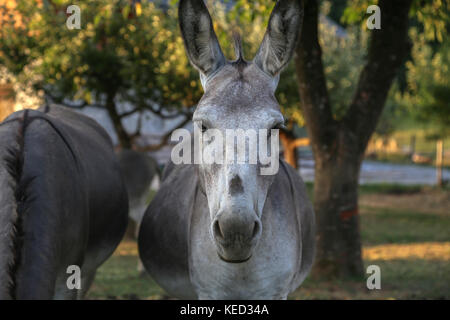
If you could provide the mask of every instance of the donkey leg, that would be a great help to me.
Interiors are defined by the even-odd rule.
[[[82,275],[81,282],[81,290],[78,291],[78,297],[77,297],[79,300],[84,299],[95,278],[96,274],[96,270],[93,271],[88,273],[84,273],[84,275]]]
[[[64,273],[57,278],[55,285],[55,289],[53,299],[56,300],[73,300],[77,299],[77,297],[79,290],[75,288],[71,289],[68,286],[67,280],[68,275]]]
[[[140,276],[144,276],[148,274],[147,273],[144,266],[142,261],[138,254],[138,258],[137,271],[138,271]],[[138,239],[138,236],[141,223],[140,222],[136,224],[135,233],[135,238]]]

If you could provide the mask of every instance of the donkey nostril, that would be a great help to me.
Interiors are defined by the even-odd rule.
[[[224,239],[224,237],[222,231],[220,227],[219,222],[217,219],[214,224],[214,232],[216,236],[222,239]]]

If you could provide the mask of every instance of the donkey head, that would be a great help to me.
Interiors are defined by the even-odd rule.
[[[269,24],[261,45],[253,61],[246,61],[243,56],[240,40],[236,41],[236,61],[226,61],[214,31],[211,18],[203,0],[181,0],[179,7],[179,20],[182,34],[189,59],[199,72],[204,94],[199,102],[193,117],[194,124],[202,128],[203,149],[210,147],[211,139],[210,132],[220,132],[224,138],[230,130],[261,133],[260,129],[267,129],[269,134],[262,139],[259,133],[259,139],[243,144],[251,151],[259,150],[261,143],[267,143],[271,133],[276,134],[278,144],[277,130],[270,130],[282,126],[284,120],[274,94],[281,70],[286,66],[292,56],[300,29],[303,12],[301,0],[281,0],[277,2],[270,17]],[[207,198],[211,221],[210,232],[220,258],[227,262],[244,262],[250,258],[262,231],[261,216],[269,188],[273,181],[275,175],[260,175],[261,165],[260,161],[251,164],[248,156],[242,163],[201,164],[197,167],[201,187]]]

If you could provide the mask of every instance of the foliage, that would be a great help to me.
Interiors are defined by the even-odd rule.
[[[363,66],[366,52],[367,34],[358,30],[354,27],[349,27],[344,36],[337,36],[337,26],[330,25],[323,20],[319,25],[320,36],[320,42],[323,52],[323,62],[329,96],[332,107],[333,115],[336,119],[341,119],[345,114],[355,91],[359,75]]]
[[[418,0],[414,0],[411,8],[410,15],[413,21],[413,24],[420,27],[427,40],[435,40],[440,42],[444,41],[445,35],[447,34],[448,28],[447,22],[450,20],[449,8],[449,4],[447,0],[432,0],[428,1]],[[365,0],[348,0],[347,5],[341,18],[341,22],[345,24],[358,25],[365,29],[365,22],[368,16],[366,12],[368,6],[374,4],[373,1]]]
[[[395,82],[392,86],[387,99],[382,113],[376,128],[375,133],[380,136],[387,137],[393,135],[395,131],[399,130],[399,125],[402,119],[410,117],[410,113],[404,99],[405,95],[400,89],[399,83]]]
[[[413,60],[407,63],[409,92],[404,99],[410,103],[410,109],[412,113],[418,120],[435,124],[434,135],[443,136],[450,134],[450,82],[449,78],[450,66],[450,43],[448,40],[440,46],[437,52],[433,54],[433,50],[425,41],[425,35],[416,33],[414,29],[412,33],[416,40],[412,53]]]
[[[148,99],[155,103],[171,106],[192,106],[201,92],[195,75],[188,66],[187,60],[182,47],[181,38],[176,33],[177,23],[175,10],[170,8],[165,12],[151,2],[138,3],[139,10],[128,1],[123,0],[111,1],[78,1],[82,15],[82,28],[78,30],[69,30],[65,24],[67,17],[64,11],[69,2],[65,0],[45,2],[40,6],[30,7],[27,1],[19,0],[17,9],[25,19],[25,24],[19,31],[10,25],[2,26],[0,59],[10,70],[20,71],[33,60],[40,61],[30,72],[40,74],[42,78],[38,86],[44,88],[54,96],[74,100],[84,100],[88,103],[99,102],[108,94],[117,95],[124,100],[142,101]],[[29,54],[20,55],[16,52],[24,52]]]
[[[122,118],[131,114],[135,111],[146,109],[162,115],[162,105],[166,111],[176,108],[193,106],[200,97],[201,91],[196,72],[189,66],[177,28],[178,24],[175,7],[164,10],[153,2],[147,1],[132,3],[126,0],[77,1],[77,5],[81,8],[81,29],[70,30],[66,25],[66,7],[72,3],[65,0],[44,1],[35,6],[30,6],[29,1],[19,0],[13,13],[11,8],[1,8],[3,15],[14,15],[22,17],[19,27],[14,20],[4,21],[0,32],[0,63],[5,65],[9,70],[21,76],[23,81],[34,78],[33,88],[45,91],[46,95],[59,102],[71,102],[79,107],[89,104],[108,109],[112,117]],[[118,110],[117,102],[129,103],[135,110]],[[131,138],[122,133],[121,143]],[[116,120],[115,125],[120,127],[121,122]]]
[[[400,71],[396,81],[391,90],[376,131],[380,135],[391,135],[396,128],[398,123],[407,118],[414,118],[418,122],[424,124],[437,124],[437,129],[434,133],[442,136],[447,134],[445,128],[449,126],[450,100],[447,77],[443,76],[448,68],[448,42],[446,38],[450,25],[450,10],[448,1],[444,0],[421,1],[415,0],[410,10],[411,27],[410,36],[413,45],[411,55],[405,65]],[[340,21],[345,24],[359,26],[365,30],[365,21],[368,16],[366,12],[367,6],[374,3],[366,0],[349,0]]]
[[[34,108],[39,105],[43,103],[43,90],[34,91],[31,84],[37,80],[34,78],[27,81],[22,77],[13,74],[4,66],[0,64],[0,87],[7,85],[12,87],[12,91],[13,99],[16,105],[20,105],[24,108]],[[6,116],[7,114],[3,114]]]
[[[426,35],[415,28],[411,28],[410,36],[413,41],[410,60],[405,63],[405,79],[406,89],[400,90],[398,82],[392,89],[381,120],[377,130],[377,134],[392,134],[395,128],[398,132],[406,124],[408,129],[412,130],[414,135],[422,135],[423,130],[429,138],[444,138],[450,134],[450,85],[448,77],[450,66],[450,43],[447,39],[442,43],[428,42]]]

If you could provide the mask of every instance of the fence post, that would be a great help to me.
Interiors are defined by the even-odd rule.
[[[443,155],[443,141],[444,140],[441,139],[437,140],[436,149],[436,167],[437,173],[436,171],[437,182],[437,186],[441,187],[443,183],[442,175]]]

